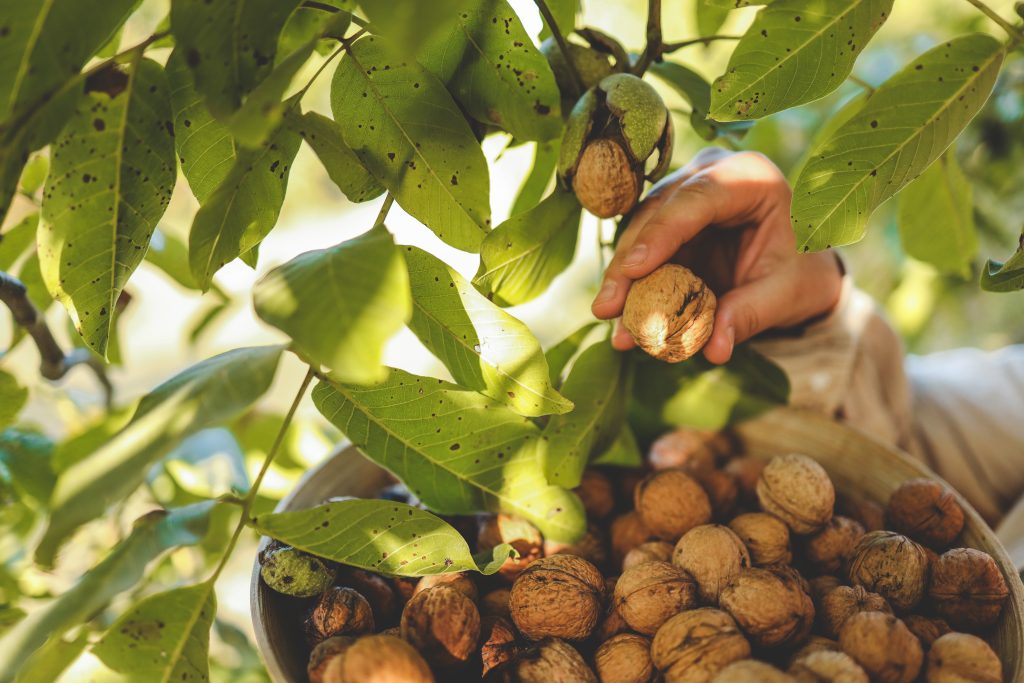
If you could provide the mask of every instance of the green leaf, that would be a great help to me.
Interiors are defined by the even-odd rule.
[[[38,252],[33,250],[19,268],[17,276],[26,288],[29,301],[41,312],[45,312],[53,301],[43,280]]]
[[[64,305],[85,343],[100,355],[105,356],[115,302],[127,281],[143,259],[152,233],[170,200],[176,178],[168,85],[161,65],[141,57],[133,62],[126,75],[113,66],[92,76],[74,115],[53,147],[51,171],[46,184],[38,236],[41,271],[49,292]]]
[[[56,479],[51,463],[55,445],[48,437],[36,432],[13,428],[0,432],[0,470],[6,469],[15,487],[23,494],[44,505],[48,502]],[[6,373],[0,372],[0,383],[7,377]],[[6,404],[1,411],[6,409]]]
[[[282,27],[301,0],[222,0],[218,2],[203,0],[175,0],[171,5],[171,27],[177,43],[194,78],[196,90],[201,94],[211,114],[224,121],[242,106],[243,100],[272,70],[275,59],[278,36]]]
[[[319,411],[368,457],[401,478],[428,507],[443,514],[469,514],[479,510],[502,511],[528,519],[548,537],[560,540],[577,538],[586,528],[581,503],[571,492],[547,484],[540,469],[536,447],[539,431],[532,422],[477,392],[444,381],[392,370],[386,382],[369,388],[324,381],[313,390],[313,400]]]
[[[51,638],[31,656],[19,670],[14,683],[52,683],[60,679],[60,674],[72,664],[81,654],[89,644],[89,633],[88,629],[83,629],[70,641],[57,637]]]
[[[757,13],[753,23],[735,48],[725,73],[713,83],[710,115],[718,120],[727,121],[757,118],[818,99],[836,89],[851,72],[856,58],[889,15],[894,0],[777,0]]]
[[[526,303],[543,293],[555,278],[567,268],[574,256],[582,208],[573,193],[557,189],[534,208],[513,216],[500,225],[485,238],[480,250],[481,264],[472,284],[489,299],[502,307]]]
[[[376,198],[385,191],[383,186],[363,167],[361,161],[345,143],[339,126],[329,118],[312,111],[301,114],[293,110],[286,115],[287,124],[304,139],[317,156],[331,179],[351,202],[363,202]]]
[[[217,610],[216,594],[212,580],[200,584],[178,588],[149,596],[134,605],[115,621],[92,650],[108,667],[124,675],[124,683],[142,683],[196,680],[203,681],[208,679],[209,638],[211,626]]]
[[[395,246],[392,236],[382,224],[366,233],[330,248],[306,252],[269,272],[254,286],[253,299],[256,312],[261,319],[289,335],[300,353],[315,363],[326,365],[339,381],[370,385],[386,378],[387,370],[382,363],[383,346],[410,318],[412,307],[409,278],[401,251]]]
[[[124,498],[142,482],[149,467],[170,451],[187,436],[207,427],[229,421],[266,392],[272,382],[281,353],[281,347],[270,346],[237,349],[211,358],[192,366],[154,389],[141,400],[132,419],[124,429],[93,453],[69,466],[59,476],[51,502],[52,514],[48,528],[36,551],[36,560],[49,566],[61,542],[82,524],[102,514],[109,504]]]
[[[0,236],[0,270],[9,271],[35,241],[37,227],[39,219],[39,212],[33,212],[11,227]]]
[[[1004,263],[997,262],[990,259],[986,262],[981,278],[981,286],[983,290],[993,292],[1006,292],[1024,289],[1024,234],[1022,234],[1017,251]]]
[[[366,16],[372,23],[373,32],[383,35],[407,57],[416,55],[425,43],[438,33],[444,31],[451,26],[453,19],[471,0],[432,0],[428,3],[421,0],[359,0],[359,4]]]
[[[694,8],[698,35],[705,36],[715,35],[722,27],[729,16],[729,11],[734,8],[730,6],[723,7],[712,0],[696,0]],[[737,0],[733,0],[734,5]]]
[[[181,286],[188,289],[199,289],[189,268],[188,257],[188,250],[183,241],[174,235],[159,229],[152,235],[146,257],[147,261],[162,271]]]
[[[260,515],[253,520],[253,525],[258,531],[306,552],[347,565],[388,575],[421,576],[460,571],[477,571],[487,575],[495,573],[513,553],[512,546],[501,544],[478,560],[474,558],[466,541],[460,533],[446,522],[431,513],[409,505],[383,500],[353,499],[329,503],[307,510]]]
[[[286,127],[281,127],[271,138],[267,145],[257,150],[238,150],[236,159],[228,174],[195,215],[189,237],[190,268],[196,281],[204,291],[210,287],[214,274],[227,263],[256,247],[276,224],[285,195],[291,166],[301,141],[300,137]]]
[[[0,369],[0,429],[14,422],[18,414],[24,406],[28,397],[28,392],[26,388],[20,386],[16,377]]]
[[[21,174],[19,181],[20,189],[23,194],[30,196],[34,195],[44,183],[49,170],[49,157],[45,156],[41,154],[37,154],[32,157],[25,166]]]
[[[528,175],[521,186],[509,214],[515,215],[533,208],[542,200],[551,182],[557,165],[559,154],[559,140],[536,143],[534,162]]]
[[[711,85],[699,74],[687,67],[673,62],[664,61],[651,64],[650,72],[675,90],[690,106],[689,122],[694,131],[705,140],[713,140],[722,135],[733,134],[740,136],[753,125],[750,121],[721,122],[707,119],[711,100]]]
[[[0,639],[0,683],[9,683],[26,659],[51,636],[62,634],[75,625],[84,622],[109,603],[113,597],[135,586],[142,578],[149,563],[169,549],[198,543],[206,533],[210,515],[217,505],[217,501],[206,501],[188,507],[170,511],[160,510],[149,513],[136,521],[130,535],[111,550],[105,559],[86,573],[75,585],[56,598],[33,611]]]
[[[898,220],[902,245],[910,256],[933,265],[942,272],[957,274],[966,279],[970,277],[971,265],[978,249],[977,229],[974,222],[972,189],[957,162],[954,148],[952,147],[900,193]]]
[[[562,128],[559,91],[547,60],[536,48],[507,0],[468,0],[454,17],[454,24],[451,29],[428,43],[419,55],[419,62],[443,81],[465,110],[478,121],[498,126],[520,140],[549,140],[560,136]]]
[[[865,106],[869,99],[870,93],[865,90],[858,94],[850,97],[829,113],[822,125],[816,129],[806,150],[799,160],[787,174],[792,185],[798,179],[807,163],[812,159],[817,148],[834,135],[837,130],[844,125]]]
[[[573,405],[551,387],[547,365],[540,345],[527,326],[485,298],[453,269],[432,255],[415,247],[406,246],[405,253],[413,299],[413,313],[409,327],[431,352],[443,362],[459,385],[478,391],[524,416],[536,416],[567,412]]]
[[[546,0],[548,6],[551,11],[559,30],[562,35],[568,37],[576,29],[576,20],[577,14],[580,10],[581,0]],[[542,40],[549,37],[553,34],[545,21],[540,37]]]
[[[543,466],[548,482],[567,488],[578,486],[589,459],[608,448],[619,434],[625,418],[625,399],[629,392],[631,372],[623,354],[615,351],[606,339],[590,346],[578,357],[562,387],[562,391],[576,406],[570,413],[552,417],[543,430]]]
[[[863,236],[869,215],[878,206],[920,175],[955,139],[984,104],[992,88],[1003,59],[1003,46],[989,35],[973,34],[952,39],[921,55],[877,89],[863,108],[814,151],[795,184],[792,214],[799,247],[806,251],[853,243]]]
[[[590,461],[592,465],[635,468],[643,466],[644,462],[636,437],[628,422],[623,422],[622,427],[618,435],[612,443],[604,452],[599,454]]]
[[[331,103],[335,121],[341,122],[344,141],[370,173],[393,194],[401,208],[431,228],[442,240],[459,249],[476,252],[490,226],[488,167],[481,149],[458,107],[439,79],[417,63],[397,59],[380,38],[369,36],[359,40],[349,49],[335,73],[331,91]]]
[[[293,12],[283,27],[278,40],[277,55],[287,55],[298,49],[310,40],[314,40],[322,35],[324,28],[336,15],[318,8],[306,7],[300,4]],[[329,0],[321,4],[327,4],[339,10],[352,10],[355,3],[341,0]],[[317,51],[323,53],[321,49],[327,42],[336,46],[336,41],[326,40],[317,46]]]
[[[551,382],[553,386],[560,386],[562,373],[572,358],[576,355],[585,339],[600,323],[595,321],[583,326],[553,346],[544,354],[548,364]]]

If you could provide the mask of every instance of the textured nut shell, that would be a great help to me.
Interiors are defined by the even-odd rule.
[[[635,634],[619,634],[603,642],[594,655],[595,670],[601,683],[649,683],[654,675],[654,669],[650,654],[650,640]]]
[[[1009,590],[1000,569],[991,557],[982,551],[968,548],[951,549],[943,554],[933,566],[928,591],[928,595],[936,612],[954,628],[969,630],[980,630],[992,625],[998,620],[1009,595]]]
[[[649,562],[627,569],[617,581],[614,591],[614,604],[620,615],[633,630],[646,635],[653,635],[666,620],[681,611],[693,608],[697,603],[697,588],[693,579],[687,572],[667,562]]]
[[[727,527],[716,525],[702,525],[692,529],[682,536],[675,546],[672,560],[674,564],[688,572],[697,583],[700,598],[706,603],[717,605],[721,591],[736,578],[742,570],[751,567],[751,560],[746,547],[740,538]]]
[[[739,488],[734,476],[720,469],[714,469],[704,473],[697,473],[695,477],[708,495],[712,508],[713,518],[724,522],[731,518],[735,512],[739,496]]]
[[[643,480],[635,491],[634,497],[635,507],[646,527],[654,534],[664,540],[674,542],[692,528],[711,521],[711,511],[710,500],[701,486],[690,476],[677,468],[653,473]]]
[[[429,662],[439,667],[455,667],[468,662],[476,649],[480,633],[480,615],[474,603],[460,591],[447,586],[438,586],[416,594],[403,611],[400,625],[402,638],[417,648]]]
[[[767,513],[756,512],[738,515],[729,522],[728,526],[744,543],[748,549],[752,563],[755,567],[782,563],[787,565],[792,559],[789,530],[785,523],[776,517]]]
[[[972,635],[960,633],[950,633],[940,637],[933,643],[927,659],[925,679],[928,683],[1001,683],[1003,679],[1002,665],[998,656],[984,640]]]
[[[346,651],[343,657],[335,658],[325,674],[325,681],[332,683],[433,683],[435,679],[423,657],[408,643],[397,637],[385,635],[372,635],[361,638]]]
[[[351,636],[334,636],[323,641],[313,648],[307,664],[307,673],[310,683],[325,683],[325,677],[326,671],[332,660],[342,655],[356,640]]]
[[[804,547],[804,558],[817,570],[824,573],[831,573],[838,572],[848,561],[858,540],[865,534],[865,529],[858,521],[842,516],[834,516],[831,520],[819,531],[807,538]]]
[[[863,668],[873,680],[882,683],[910,683],[915,680],[922,666],[923,652],[919,642],[902,621],[893,616],[879,612],[861,612],[850,617],[842,627],[839,640],[840,648]]]
[[[538,648],[522,657],[516,666],[516,682],[523,683],[598,683],[598,679],[577,650],[566,642],[553,638],[549,638],[540,643]]]
[[[632,549],[646,542],[656,540],[656,536],[645,524],[637,511],[632,510],[616,518],[612,523],[610,529],[612,556],[613,562],[620,565],[627,553]],[[639,489],[638,485],[633,494]]]
[[[591,213],[600,218],[608,218],[624,214],[634,207],[641,193],[643,181],[641,165],[640,174],[633,166],[626,152],[617,141],[601,138],[589,142],[584,149],[572,180],[573,189],[581,204]]]
[[[901,613],[911,611],[921,600],[927,587],[929,564],[928,557],[923,548],[905,536],[890,531],[876,531],[865,534],[857,544],[850,561],[849,576],[851,584],[860,586],[885,598],[896,612]]]
[[[831,638],[836,638],[846,620],[854,614],[866,611],[877,611],[892,614],[892,610],[884,598],[878,594],[869,592],[859,586],[850,587],[846,586],[840,586],[825,595],[820,602],[821,608],[818,612],[818,622],[823,633]]]
[[[920,615],[910,615],[903,619],[908,628],[920,641],[924,649],[928,650],[938,638],[952,631],[948,623],[944,620],[940,618],[933,618]]]
[[[866,672],[854,660],[844,653],[836,651],[819,650],[796,659],[788,671],[798,683],[820,683],[824,681],[832,683],[870,683]]]
[[[703,281],[687,268],[676,264],[665,264],[647,276],[636,281],[630,287],[622,313],[622,324],[632,335],[638,346],[653,357],[672,363],[683,361],[701,350],[711,335],[717,303],[716,297]]]
[[[592,523],[587,526],[587,531],[576,543],[569,544],[551,541],[545,541],[543,547],[544,554],[548,556],[558,554],[572,555],[580,557],[597,566],[604,566],[608,558],[608,544],[606,540],[606,534],[603,528],[596,524]]]
[[[691,474],[709,471],[715,467],[715,455],[709,444],[714,435],[710,432],[683,427],[667,432],[653,442],[648,452],[647,461],[654,470],[680,468]]]
[[[835,493],[833,485],[825,470],[813,459],[798,453],[774,457],[764,469],[756,487],[758,499],[763,510],[780,518],[796,534],[810,534],[820,529],[831,519],[835,502]]]
[[[602,472],[592,469],[586,469],[583,474],[580,484],[574,490],[581,501],[588,517],[592,519],[603,519],[611,513],[615,504],[614,488],[609,477]]]
[[[794,683],[794,679],[788,674],[764,662],[751,659],[745,659],[730,664],[724,668],[712,679],[712,683]]]
[[[751,652],[750,645],[730,615],[722,610],[710,608],[700,608],[678,614],[667,621],[657,632],[652,642],[651,655],[655,665],[663,675],[666,683],[705,683],[730,663],[750,657]]]
[[[719,602],[723,609],[727,610],[754,644],[764,647],[798,644],[807,636],[814,618],[814,609],[810,599],[800,588],[798,584],[766,569],[754,568],[743,570],[732,584],[722,591]]]
[[[522,634],[528,638],[535,640],[550,636],[570,640],[582,640],[589,636],[601,615],[604,592],[604,580],[597,568],[582,558],[570,555],[555,555],[536,561],[521,574],[512,587],[509,601],[511,617]]]
[[[483,516],[479,520],[477,536],[477,551],[489,550],[502,543],[508,543],[518,552],[519,557],[506,559],[498,572],[501,577],[512,582],[529,564],[543,556],[543,536],[530,522],[510,515],[499,514]]]
[[[508,617],[510,612],[509,603],[510,589],[506,588],[498,588],[485,594],[479,603],[479,609],[482,616],[497,616]]]
[[[813,653],[824,651],[835,652],[840,652],[839,645],[837,641],[817,635],[811,635],[807,640],[799,649],[794,652],[790,658],[790,665],[794,664],[801,659]]]
[[[441,586],[447,586],[463,594],[471,600],[476,601],[478,597],[478,590],[475,582],[469,572],[455,572],[451,573],[425,576],[417,583],[413,592],[413,596],[434,587]]]
[[[481,645],[480,650],[483,676],[493,669],[502,668],[513,661],[524,651],[525,647],[519,640],[514,627],[511,622],[502,617],[486,617],[481,622]]]
[[[388,623],[393,623],[399,612],[399,598],[391,584],[380,575],[357,569],[349,569],[343,577],[343,584],[355,590],[365,597],[371,607],[374,617],[375,627],[380,628]]]
[[[947,547],[960,533],[963,528],[965,520],[963,511],[952,491],[937,481],[925,479],[915,479],[903,483],[891,496],[888,509],[888,518],[893,528],[917,541],[933,548],[940,549]]]
[[[882,530],[886,528],[884,507],[873,501],[849,496],[844,496],[841,502],[840,509],[843,514],[859,522],[867,532]]]
[[[757,504],[756,485],[767,463],[763,460],[749,456],[742,456],[731,459],[725,466],[725,470],[734,476],[738,484],[741,498],[746,504],[752,505]]]
[[[818,609],[824,596],[836,588],[845,584],[839,577],[828,575],[821,575],[823,576],[815,577],[808,582],[809,588],[809,595],[811,596],[817,610]]]
[[[650,541],[641,544],[628,552],[622,562],[622,569],[626,570],[643,563],[655,561],[667,562],[671,561],[674,548],[672,544],[662,541]]]
[[[363,596],[351,588],[332,587],[322,593],[306,622],[307,635],[315,644],[332,636],[347,635],[355,635],[372,632],[375,628],[372,610],[369,604]]]

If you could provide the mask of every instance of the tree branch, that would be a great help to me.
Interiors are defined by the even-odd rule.
[[[65,353],[54,337],[46,322],[29,299],[25,285],[20,280],[0,270],[0,300],[11,312],[15,323],[25,329],[36,345],[40,355],[40,375],[49,380],[60,380],[76,365],[86,365],[92,369],[103,388],[107,405],[111,403],[113,390],[104,367],[89,349],[82,347],[73,348],[69,353]]]
[[[1011,39],[1011,47],[1024,42],[1024,31],[1005,20],[997,13],[980,0],[966,0],[972,5],[978,9],[1010,35]]]
[[[634,75],[641,76],[654,61],[660,59],[663,47],[661,21],[661,0],[648,0],[648,12],[646,34],[646,45],[637,62],[633,67],[632,71]]]
[[[582,80],[571,57],[567,42],[562,34],[552,13],[545,0],[534,0],[562,56],[575,91],[574,98],[582,95],[584,89]]]

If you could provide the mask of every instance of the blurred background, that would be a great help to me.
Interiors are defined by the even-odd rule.
[[[20,342],[0,361],[32,394],[22,418],[56,440],[76,437],[60,447],[62,457],[72,459],[104,440],[130,413],[133,400],[190,364],[231,348],[281,342],[283,335],[256,320],[248,294],[260,275],[302,252],[335,244],[370,228],[380,204],[350,205],[305,145],[296,158],[279,224],[262,245],[256,271],[236,261],[218,273],[215,290],[203,296],[160,268],[160,254],[183,246],[197,203],[181,180],[154,240],[151,257],[134,275],[127,289],[131,296],[119,320],[119,358],[110,375],[120,413],[105,419],[100,389],[87,369],[77,369],[57,386],[39,379],[36,347]],[[906,340],[908,352],[920,354],[966,345],[990,349],[1024,341],[1019,297],[983,293],[977,275],[986,258],[1004,260],[1015,250],[1024,215],[1024,57],[1011,56],[991,100],[957,145],[957,155],[973,186],[980,248],[969,278],[946,275],[906,255],[901,248],[894,200],[875,213],[864,241],[840,250],[857,284],[873,296]],[[102,524],[88,526],[67,546],[53,574],[30,569],[23,546],[1,533],[0,606],[14,595],[44,598],[64,589],[129,529],[131,520],[159,503],[172,506],[248,486],[304,373],[298,361],[286,354],[271,393],[232,430],[203,431],[153,469],[146,488]],[[862,82],[877,86],[911,58],[937,42],[968,31],[1000,32],[964,0],[896,1],[892,15],[858,61],[854,73]],[[513,310],[547,347],[590,320],[589,308],[607,255],[598,243],[614,229],[585,217],[575,262],[543,297]],[[250,641],[248,587],[256,540],[251,536],[240,546],[218,586],[220,609],[213,646],[214,680],[251,681],[267,680]],[[862,92],[864,86],[849,82],[824,100],[758,121],[734,147],[763,151],[788,174],[798,165],[822,125],[846,101]],[[261,489],[260,507],[270,507],[291,489],[307,469],[330,454],[339,437],[317,414],[307,397],[289,434],[288,445]],[[533,159],[533,144],[511,146],[508,136],[494,134],[483,143],[490,164],[494,224],[506,218]],[[593,26],[618,37],[631,51],[642,48],[646,8],[644,0],[584,0],[579,26]],[[203,547],[175,551],[164,559],[142,594],[161,582],[165,588],[203,575],[234,521],[227,510]],[[399,242],[427,247],[470,278],[477,269],[477,257],[451,249],[395,206],[387,223]],[[447,374],[408,330],[391,341],[385,359],[389,365],[446,378]],[[733,42],[685,48],[670,57],[712,80],[724,70]],[[699,36],[697,0],[664,0],[664,35],[669,42]],[[146,0],[122,35],[122,45],[131,45],[151,34],[168,12],[169,0]],[[706,144],[680,115],[676,121],[675,161],[679,165]],[[35,263],[26,261],[13,268],[41,303],[47,300]],[[329,114],[329,78],[321,78],[305,100],[307,107]],[[531,0],[511,0],[529,32],[538,34],[542,23]],[[741,34],[756,9],[733,11],[717,34]],[[66,346],[72,343],[64,310],[52,304],[46,316]],[[0,348],[6,349],[16,335],[6,311],[0,314]],[[35,209],[30,200],[19,196],[5,230]],[[92,664],[84,658],[60,680],[85,680]],[[1015,17],[1012,0],[994,0],[989,4],[1006,18]],[[662,91],[670,106],[684,111],[685,104],[667,88]],[[319,63],[313,59],[296,81],[303,84]],[[112,615],[139,593],[122,597]],[[0,528],[19,520],[0,519]]]

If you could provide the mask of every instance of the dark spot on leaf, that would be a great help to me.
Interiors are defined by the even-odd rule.
[[[878,124],[877,120],[872,120],[870,123],[870,127],[873,128],[877,128]]]
[[[458,180],[456,176],[457,175],[452,175],[450,181],[451,185],[455,186],[458,185]]]
[[[101,118],[96,118],[93,122],[93,126],[95,130],[100,131],[105,130],[105,123]]]
[[[194,69],[198,67],[201,61],[201,57],[197,50],[191,49],[186,52],[186,62],[189,67]]]
[[[102,92],[113,98],[125,90],[129,80],[127,75],[121,69],[114,65],[111,65],[96,72],[87,77],[85,90],[87,93],[92,92]]]

